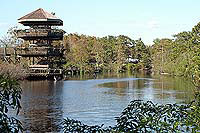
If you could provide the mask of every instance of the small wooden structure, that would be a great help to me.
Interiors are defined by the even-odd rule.
[[[62,65],[65,61],[64,56],[64,49],[63,45],[58,45],[54,46],[52,43],[57,41],[61,41],[62,40],[65,33],[62,29],[58,29],[57,26],[61,26],[63,25],[63,21],[62,20],[57,18],[54,14],[51,14],[45,11],[41,8],[39,8],[39,9],[28,14],[18,19],[18,22],[24,25],[30,27],[27,29],[17,30],[17,37],[23,39],[27,44],[28,42],[28,46],[20,46],[15,48],[15,53],[17,58],[18,57],[21,59],[25,58],[29,63],[28,62],[28,67],[27,76],[31,77],[35,77],[40,76],[47,77],[62,76]]]

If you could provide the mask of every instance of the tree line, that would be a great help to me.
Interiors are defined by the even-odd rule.
[[[169,38],[155,39],[152,46],[148,46],[143,43],[142,39],[134,40],[127,36],[121,35],[117,36],[113,36],[97,37],[84,35],[74,34],[69,34],[64,36],[63,41],[59,42],[53,42],[53,45],[61,45],[61,44],[65,47],[66,51],[65,50],[66,63],[64,66],[65,70],[72,70],[81,73],[108,72],[107,71],[117,72],[132,71],[144,71],[152,72],[158,74],[168,74],[174,76],[183,76],[192,79],[197,83],[200,82],[200,41],[200,23],[199,23],[193,27],[191,31],[186,31],[175,34],[173,38]],[[23,42],[22,40],[17,38],[17,34],[15,32],[18,27],[13,27],[8,30],[7,35],[0,39],[0,47],[11,47],[20,45],[24,45],[28,42]]]
[[[173,35],[172,39],[167,38],[157,39],[153,40],[153,45],[149,46],[145,45],[141,39],[135,40],[123,35],[115,36],[107,36],[102,38],[90,36],[74,34],[69,34],[65,36],[63,43],[66,49],[66,57],[67,63],[65,66],[66,69],[75,69],[86,72],[90,72],[95,70],[108,71],[112,71],[116,72],[130,70],[132,71],[137,70],[152,70],[152,72],[159,74],[169,74],[175,76],[182,76],[192,78],[196,80],[198,79],[200,71],[200,22],[197,25],[193,27],[191,31],[186,31]]]
[[[66,49],[66,59],[67,63],[65,65],[65,69],[72,70],[77,70],[84,73],[89,73],[97,71],[99,72],[106,71],[118,72],[140,70],[150,70],[151,68],[151,63],[150,52],[149,47],[145,45],[141,39],[135,40],[123,35],[115,36],[110,36],[102,37],[102,38],[90,36],[74,34],[70,34],[65,36],[64,35],[64,40],[63,42]]]
[[[181,32],[173,36],[173,39],[166,38],[160,39],[156,39],[155,38],[154,43],[151,47],[152,68],[153,72],[158,73],[167,73],[173,76],[183,76],[192,79],[196,85],[197,86],[199,86],[200,78],[200,23],[199,23],[193,27],[191,31],[187,31]]]

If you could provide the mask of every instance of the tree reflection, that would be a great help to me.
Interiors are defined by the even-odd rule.
[[[56,132],[60,131],[60,129],[59,125],[62,120],[62,97],[63,81],[54,83],[53,81],[32,81],[30,82],[24,82],[22,86],[23,90],[22,103],[22,110],[20,115],[24,126],[25,130],[33,132]]]
[[[152,100],[159,103],[168,103],[173,102],[171,103],[178,102],[189,102],[193,97],[192,91],[194,87],[188,80],[180,78],[176,78],[164,76],[155,77],[149,78],[149,75],[148,78],[139,78],[135,80],[132,80],[126,79],[126,81],[119,81],[101,84],[100,87],[111,88],[105,93],[110,94],[114,94],[120,96],[125,96],[132,97],[131,101],[132,100],[137,99],[148,100]],[[142,75],[135,75],[135,77],[139,77]],[[146,77],[143,74],[142,77]]]

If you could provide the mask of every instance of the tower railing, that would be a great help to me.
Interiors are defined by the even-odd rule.
[[[66,33],[61,29],[25,29],[21,30],[17,30],[17,36],[20,38],[35,37],[54,37],[52,38],[57,37],[64,37],[62,36]]]
[[[20,48],[16,48],[16,53],[21,56],[28,56],[26,57],[31,56],[62,56],[63,54],[63,48],[47,47],[18,47]]]

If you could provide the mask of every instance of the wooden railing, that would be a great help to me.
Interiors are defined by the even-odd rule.
[[[34,37],[63,37],[63,36],[65,32],[63,30],[59,29],[26,29],[24,30],[19,30],[17,31],[17,35],[19,38]]]
[[[62,56],[63,52],[63,49],[61,48],[43,47],[18,47],[20,48],[16,48],[16,54],[23,56],[35,56],[33,55],[38,56]]]
[[[27,74],[30,76],[51,76],[62,75],[62,69],[57,69],[43,68],[29,68]]]

